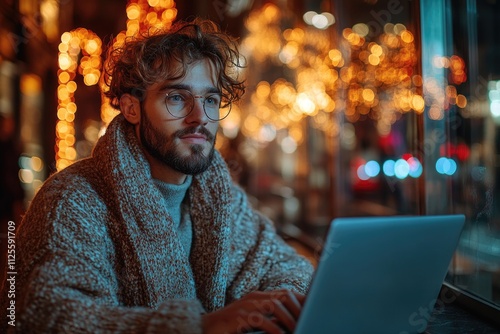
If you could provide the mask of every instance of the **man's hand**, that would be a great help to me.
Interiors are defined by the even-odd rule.
[[[243,333],[252,330],[261,330],[273,334],[281,334],[284,330],[293,332],[305,298],[305,296],[297,293],[286,290],[280,290],[276,291],[264,292],[256,291],[251,293],[221,309],[203,316],[203,331],[205,334],[238,333]]]

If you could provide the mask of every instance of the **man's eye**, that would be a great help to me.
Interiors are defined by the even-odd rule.
[[[220,97],[216,96],[208,96],[204,102],[211,106],[219,106],[220,104]]]
[[[185,97],[180,94],[169,94],[167,98],[169,102],[181,102],[185,101]]]

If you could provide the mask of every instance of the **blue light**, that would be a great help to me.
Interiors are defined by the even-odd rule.
[[[409,175],[414,178],[416,178],[420,177],[423,171],[423,169],[422,165],[418,159],[413,157],[412,157],[407,160],[407,161],[409,165]]]
[[[377,161],[371,160],[367,162],[364,168],[364,170],[367,176],[372,177],[376,177],[380,172],[380,166]]]
[[[451,175],[455,174],[455,173],[457,170],[457,166],[456,162],[452,159],[448,159],[450,164],[450,166],[447,172],[447,176],[448,175],[452,176]]]
[[[436,166],[435,164],[436,170],[437,172],[441,174],[445,174],[447,169],[449,169],[449,164],[448,158],[444,157],[440,157],[436,162]]]
[[[407,161],[403,159],[398,159],[395,163],[394,169],[395,175],[397,178],[402,179],[406,178],[409,175],[410,167]]]
[[[446,175],[454,175],[457,170],[457,166],[456,162],[452,159],[444,157],[440,157],[436,162],[436,171],[441,174]]]
[[[386,160],[383,164],[382,168],[385,175],[388,176],[392,177],[395,176],[395,162],[392,160]]]

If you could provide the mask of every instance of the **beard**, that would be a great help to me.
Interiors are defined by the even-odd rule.
[[[140,136],[141,142],[145,150],[153,157],[164,164],[177,171],[187,175],[195,175],[204,172],[210,166],[214,156],[215,136],[203,126],[199,127],[193,127],[179,130],[170,135],[165,134],[155,128],[143,109],[141,112]],[[208,155],[203,154],[204,146],[199,144],[192,144],[189,148],[190,154],[186,155],[182,155],[175,143],[175,139],[187,134],[197,133],[204,134],[211,145]]]

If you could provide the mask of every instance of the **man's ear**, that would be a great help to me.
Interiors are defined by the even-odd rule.
[[[140,112],[141,112],[140,104],[139,100],[135,97],[129,94],[125,94],[121,96],[119,102],[120,106],[120,110],[123,115],[128,122],[134,125],[138,124],[141,118]]]

